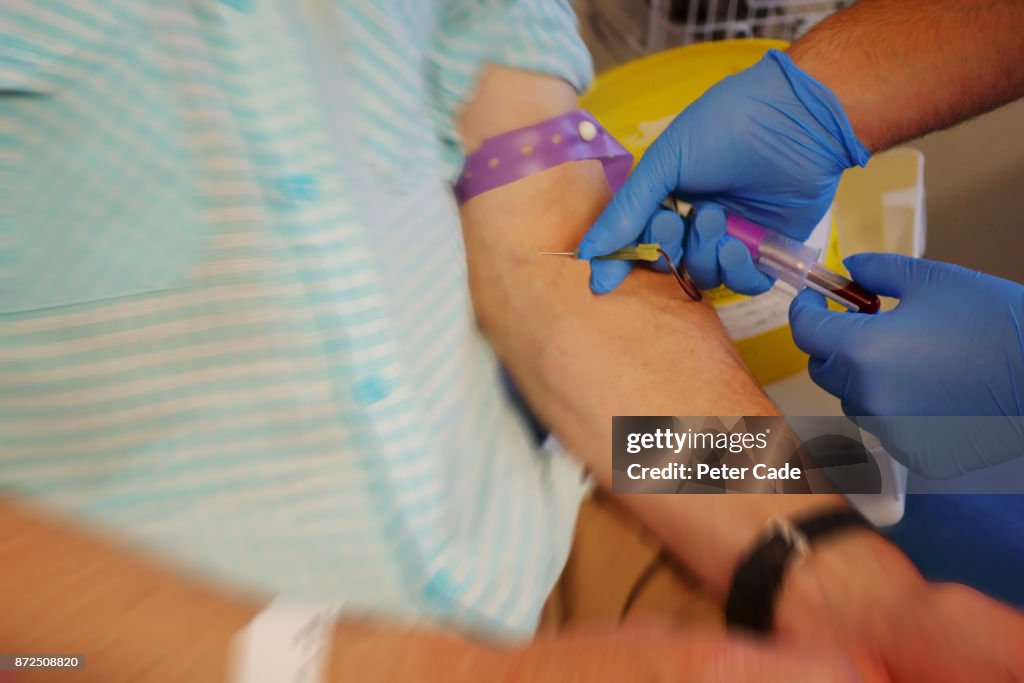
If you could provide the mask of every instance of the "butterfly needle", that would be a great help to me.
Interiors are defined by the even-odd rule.
[[[676,267],[667,253],[656,243],[640,244],[630,247],[625,247],[609,254],[595,257],[595,260],[618,260],[655,262],[663,258],[669,269],[685,293],[694,301],[699,301],[703,298],[701,293],[694,284],[683,266]],[[564,251],[562,252],[539,252],[538,255],[579,258],[578,251]]]

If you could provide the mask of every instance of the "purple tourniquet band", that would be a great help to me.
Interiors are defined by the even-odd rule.
[[[592,115],[582,110],[577,110],[531,126],[503,133],[488,139],[475,151],[467,157],[461,173],[454,187],[455,196],[460,204],[477,195],[567,162],[594,159],[602,162],[609,185],[613,192],[623,184],[632,165],[632,155],[600,125]]]

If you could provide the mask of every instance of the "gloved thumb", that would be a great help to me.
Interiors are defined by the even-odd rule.
[[[578,247],[580,259],[588,259],[609,253],[633,242],[643,231],[649,219],[663,201],[674,189],[678,166],[664,156],[675,157],[679,155],[669,153],[672,149],[672,145],[660,144],[656,141],[644,156],[621,189],[617,192],[582,240]]]
[[[829,310],[825,299],[821,294],[805,288],[791,303],[789,314],[791,329],[796,346],[815,359],[827,359],[847,340],[851,332],[861,326],[864,315],[844,313]]]
[[[914,284],[927,277],[927,270],[930,262],[898,254],[886,253],[861,253],[846,258],[844,262],[852,277],[857,283],[871,291],[881,295],[898,298],[905,296],[911,289]]]

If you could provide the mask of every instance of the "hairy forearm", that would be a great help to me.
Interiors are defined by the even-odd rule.
[[[1024,96],[1024,3],[1019,0],[860,0],[851,7],[828,18],[788,49],[796,64],[829,87],[841,101],[860,140],[873,152],[951,125]]]
[[[87,668],[77,674],[82,681],[224,681],[230,638],[256,613],[255,605],[226,597],[122,551],[110,544],[12,500],[0,500],[0,593],[3,605],[0,638],[6,652],[84,654]],[[66,680],[67,673],[53,672],[51,680]],[[47,680],[43,674],[32,680]]]
[[[602,482],[610,482],[611,415],[648,414],[770,414],[775,411],[743,367],[710,306],[689,302],[671,277],[639,270],[614,295],[596,297],[587,290],[588,264],[568,259],[538,257],[540,250],[570,250],[608,197],[599,164],[581,163],[561,166],[470,202],[464,210],[473,291],[480,323],[533,405],[568,447],[583,456]]]
[[[153,683],[186,681],[220,683],[228,679],[233,639],[261,608],[264,598],[236,593],[225,587],[204,584],[199,578],[170,570],[95,533],[77,528],[14,500],[0,500],[0,652],[32,654],[84,654],[85,667],[70,677],[82,682],[127,683],[144,680]],[[492,650],[452,635],[428,629],[398,629],[386,623],[344,618],[334,631],[327,680],[433,681],[478,680],[489,676],[508,663]],[[67,671],[34,672],[26,681],[63,681],[69,678]]]
[[[463,210],[474,298],[481,324],[532,406],[571,452],[582,460],[606,488],[611,484],[611,418],[615,415],[761,415],[777,413],[746,371],[710,306],[688,302],[670,276],[642,271],[632,274],[614,294],[598,297],[589,293],[587,264],[535,256],[537,250],[572,248],[607,197],[599,165],[568,164],[470,201]],[[841,497],[825,495],[663,496],[623,496],[622,501],[719,595],[725,591],[735,563],[772,517],[794,515],[811,508],[843,503]]]
[[[18,673],[17,681],[79,681],[83,683],[180,683],[222,683],[229,680],[232,639],[260,609],[261,599],[202,584],[198,578],[172,572],[119,547],[95,533],[81,531],[13,500],[0,498],[0,653],[84,655],[85,665],[82,670]],[[598,630],[582,638],[542,639],[534,643],[503,646],[478,642],[427,625],[405,626],[349,615],[334,628],[324,680],[438,683],[474,683],[478,681],[652,680],[696,678],[722,657],[746,659],[754,652],[714,637],[678,639],[663,631],[620,633]],[[793,659],[793,666],[806,666],[804,659]]]
[[[612,295],[597,297],[587,287],[588,263],[568,259],[537,256],[539,251],[572,250],[611,196],[598,161],[565,164],[476,197],[461,208],[477,320],[538,411],[571,449],[583,456],[600,479],[610,481],[610,416],[633,414],[775,414],[776,410],[754,383],[709,305],[690,302],[671,277],[639,269]],[[527,125],[575,108],[575,95],[567,85],[551,78],[494,68],[484,77],[480,91],[464,117],[463,130],[469,146],[510,127]],[[531,97],[533,108],[523,108],[517,117],[509,117],[506,100],[517,91],[534,94],[547,90],[548,98]],[[496,87],[511,78],[510,87]]]
[[[587,263],[537,256],[536,251],[573,249],[610,196],[598,163],[579,162],[563,165],[474,198],[461,207],[472,289],[478,320],[535,411],[569,450],[582,460],[605,487],[611,482],[611,417],[617,415],[768,415],[777,413],[742,364],[710,305],[689,302],[669,276],[638,269],[612,294],[597,297],[589,292]],[[645,496],[625,496],[622,500],[719,594],[724,591],[737,559],[773,516],[794,515],[808,508],[843,503],[839,496]],[[476,140],[498,133],[486,118],[489,108],[506,111],[500,94],[490,100],[478,96],[466,117],[467,139]],[[548,102],[539,113],[527,114],[511,125],[527,125],[560,112]],[[483,92],[502,93],[509,89],[487,86],[489,79],[501,80],[501,70],[485,75]],[[569,110],[576,105],[570,90],[557,104]]]

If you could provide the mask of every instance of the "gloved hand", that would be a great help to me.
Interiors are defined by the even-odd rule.
[[[756,269],[749,251],[739,240],[726,236],[726,214],[720,205],[709,203],[702,203],[694,206],[685,235],[685,252],[688,273],[699,289],[711,289],[721,284],[736,292],[754,294],[766,291],[773,285],[774,279]]]
[[[890,254],[860,254],[845,260],[854,280],[871,291],[901,299],[895,310],[872,315],[828,311],[823,296],[806,289],[791,303],[790,320],[795,344],[810,355],[809,372],[815,383],[842,400],[843,411],[850,416],[866,416],[856,422],[877,436],[892,456],[914,471],[931,478],[947,478],[1024,455],[1024,314],[1024,286],[954,265]],[[894,416],[994,416],[981,419],[915,419]]]
[[[676,212],[665,209],[659,209],[650,218],[641,234],[622,246],[630,246],[640,243],[657,243],[673,260],[673,264],[677,264],[682,260],[684,234],[685,228],[683,219]],[[641,263],[661,272],[668,272],[668,267],[663,258],[652,263],[614,260],[592,262],[592,268],[596,267],[610,277],[614,277],[620,283],[636,263]]]
[[[750,220],[804,241],[830,206],[842,171],[854,165],[863,165],[871,155],[857,139],[837,98],[824,86],[795,66],[787,55],[772,49],[755,65],[718,83],[680,114],[649,148],[639,164],[579,245],[582,259],[605,254],[631,243],[643,229],[650,216],[671,192],[691,202],[711,201]],[[699,287],[710,288],[724,281],[766,289],[764,280],[754,276],[754,265],[749,258],[737,265],[720,257],[723,248],[736,240],[721,236],[713,249],[691,250],[689,235],[683,261],[689,271],[714,275],[700,278]],[[629,270],[593,260],[591,286],[597,294],[613,290]]]

